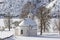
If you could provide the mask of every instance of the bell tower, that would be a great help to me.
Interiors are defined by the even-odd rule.
[[[27,15],[29,16],[27,17],[32,19],[33,18],[33,14],[31,13],[30,13]]]

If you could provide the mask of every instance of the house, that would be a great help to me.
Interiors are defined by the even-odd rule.
[[[15,35],[26,36],[36,36],[37,34],[37,26],[36,22],[32,19],[31,18],[30,14],[31,15],[30,13],[28,16],[28,18],[23,19],[23,20],[19,25],[19,26],[15,28]]]

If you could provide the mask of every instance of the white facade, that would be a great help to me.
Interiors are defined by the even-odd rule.
[[[31,20],[33,19],[27,18],[25,19],[20,23],[18,28],[15,29],[18,30],[19,28],[19,32],[15,34],[22,36],[36,36],[37,34],[37,27],[36,29],[37,25],[35,22],[36,21]]]

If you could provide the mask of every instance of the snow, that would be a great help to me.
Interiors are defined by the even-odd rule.
[[[3,26],[4,28],[4,19],[0,19],[0,27]]]
[[[54,7],[51,9],[51,13],[54,17],[55,16],[59,15],[60,9],[60,0],[57,0]]]
[[[30,37],[20,36],[15,36],[14,34],[13,31],[0,31],[0,38],[3,38],[1,39],[8,37],[12,35],[14,35],[14,36],[10,38],[6,39],[7,40],[60,40],[60,36],[59,33],[45,33],[44,32],[42,36],[40,35],[33,37],[35,36]],[[24,0],[22,3],[21,0],[1,0],[0,1],[1,2],[5,1],[4,2],[4,4],[2,5],[0,5],[1,6],[0,9],[0,13],[7,13],[8,11],[12,14],[16,15],[19,14],[20,15],[22,7],[23,9],[24,4],[26,4],[28,0]],[[60,1],[58,0],[55,0],[53,1],[45,7],[48,8],[50,8],[54,5],[52,4],[56,4],[56,10],[55,7],[53,8],[52,8],[51,12],[54,13],[54,12],[57,13],[56,11],[58,11],[58,10],[60,7],[59,4],[60,6]],[[36,26],[35,22],[30,19],[26,19],[22,21],[19,25],[30,25],[34,26],[35,25]],[[4,24],[3,19],[0,19],[0,26],[4,26]],[[52,23],[53,22],[52,20],[50,26],[51,24],[51,27],[50,32],[53,32],[52,26],[54,26]],[[13,19],[15,23],[15,21],[20,21],[20,19]],[[42,5],[44,3],[40,3],[38,6],[41,7],[39,5]],[[37,19],[35,20],[38,25],[37,20],[38,22],[38,20]],[[9,6],[12,5],[12,7]],[[47,0],[43,0],[45,1]],[[57,1],[57,3],[55,2]],[[32,0],[30,0],[30,1],[31,1]],[[42,0],[42,2],[43,2],[43,1]],[[9,7],[10,7],[10,8],[9,9]],[[36,10],[36,9],[35,8],[35,10]],[[54,14],[54,16],[55,16],[55,15]],[[6,28],[6,30],[7,30],[7,29]],[[59,7],[58,7],[58,6],[59,6]]]
[[[49,3],[46,7],[46,8],[50,8],[53,7],[53,6],[57,0],[52,1],[50,4]]]
[[[60,40],[60,35],[57,33],[43,33],[43,35],[35,36],[30,37],[20,36],[15,36],[15,39],[18,40]]]
[[[3,39],[9,37],[13,35],[13,32],[11,31],[0,31],[0,39]]]
[[[46,38],[34,37],[16,37],[16,40],[60,40],[60,39],[55,39],[57,38],[53,39],[55,38]]]
[[[24,19],[19,25],[32,25],[33,26],[37,24],[32,20],[33,19],[28,18]]]
[[[12,22],[18,21],[19,22],[23,20],[24,19],[14,18],[10,20],[14,21]]]
[[[11,39],[16,40],[60,40],[60,35],[57,34],[59,33],[43,33],[43,35],[35,36],[29,36],[31,37],[25,36],[14,36],[8,39],[5,40],[13,40]]]
[[[0,9],[0,15],[2,13],[3,14],[7,14],[5,13],[9,12],[14,15],[20,15],[24,4],[26,4],[28,0],[0,0],[1,3],[3,1],[4,2],[3,5],[0,5],[1,6]]]
[[[4,40],[60,40],[60,38],[49,38],[37,37],[30,37],[18,36],[14,36],[16,37],[12,37]]]
[[[60,36],[59,33],[43,33],[43,35],[39,35],[39,31],[37,36],[32,36],[28,37],[24,36],[15,36],[15,40],[60,40]]]
[[[15,37],[14,32],[12,28],[11,31],[6,31],[8,30],[4,31],[0,31],[0,38],[3,38],[7,38],[6,39],[3,40],[60,40],[60,36],[59,33],[43,33],[43,35],[39,35],[39,31],[37,36],[16,36]],[[8,38],[5,37],[9,37],[10,36],[12,37]],[[14,35],[12,36],[10,35]]]
[[[31,25],[33,27],[37,26],[36,22],[33,20],[29,18],[27,18],[23,20],[19,25],[20,26],[27,26]]]
[[[5,0],[0,0],[0,2],[3,2]]]

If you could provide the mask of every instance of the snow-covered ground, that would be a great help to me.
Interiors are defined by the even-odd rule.
[[[35,36],[29,36],[31,37],[23,36],[16,36],[14,35],[14,31],[0,31],[0,38],[4,39],[5,38],[7,39],[4,40],[60,40],[60,35],[57,33],[43,33],[42,37],[41,35]],[[17,0],[6,0],[3,5],[2,3],[0,6],[1,6],[0,9],[0,13],[7,13],[8,10],[11,14],[15,14],[16,15],[22,13],[19,11],[23,11],[20,9],[22,9],[24,4],[26,4],[28,0],[26,0],[22,1],[22,4],[20,0],[19,1]],[[60,7],[59,4],[60,6],[60,1],[58,0],[59,1],[55,0],[57,1],[55,6],[56,7],[52,8],[51,13],[53,13],[58,12],[58,11]],[[1,24],[4,24],[2,19],[0,19],[1,23],[0,21],[0,26],[5,26]],[[10,36],[13,35],[12,37],[8,38],[5,37],[8,37]],[[48,7],[52,5],[51,4],[49,5],[48,6]],[[12,7],[9,6],[13,5],[12,6]],[[41,5],[41,4],[40,3],[40,5]],[[15,19],[14,18],[14,20],[15,20]],[[51,28],[51,30],[52,30],[52,29]]]
[[[60,40],[60,37],[57,37],[58,36],[56,35],[50,35],[46,36],[43,36],[31,37],[19,36],[17,36],[6,39],[4,40]],[[56,36],[56,37],[52,38],[54,37],[47,37],[49,36]]]
[[[60,39],[56,38],[49,38],[37,37],[23,37],[19,36],[15,38],[17,39],[15,40],[60,40]]]
[[[60,40],[60,36],[59,38],[57,37],[52,38],[54,37],[50,38],[52,37],[48,37],[49,35],[47,37],[45,36],[41,36],[35,37],[31,37],[19,36],[14,36],[4,40]],[[55,35],[50,35],[53,36]],[[55,36],[57,36],[56,34]]]
[[[3,39],[9,37],[13,35],[13,32],[11,31],[0,31],[0,38]]]
[[[0,31],[0,37],[5,37],[9,35],[10,37],[11,33],[13,36],[9,38],[4,39],[6,40],[60,40],[60,35],[57,33],[43,33],[43,35],[31,36],[17,36],[13,35],[14,32],[12,31],[8,31],[10,32],[6,31],[2,32],[3,35],[2,36]],[[38,32],[38,34],[39,34],[39,33]]]

